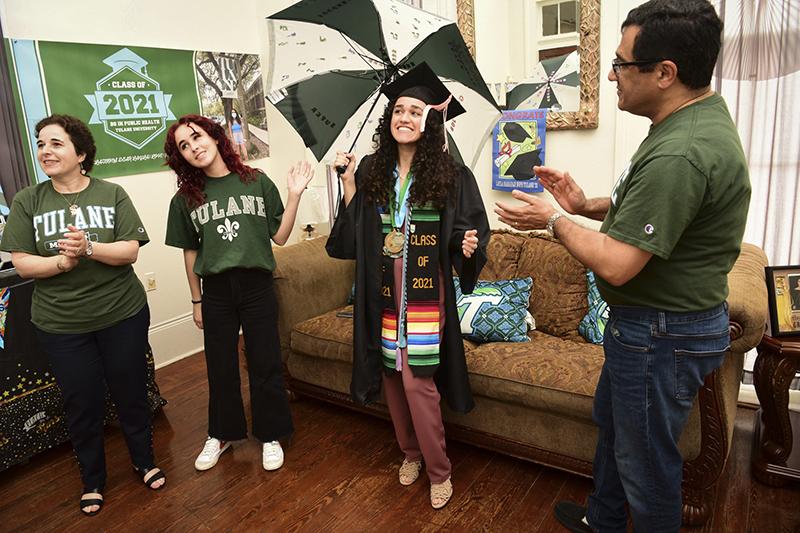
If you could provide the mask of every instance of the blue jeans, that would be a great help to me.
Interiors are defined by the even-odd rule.
[[[625,506],[627,501],[636,532],[676,532],[680,529],[682,504],[681,489],[683,460],[677,444],[698,391],[706,376],[721,365],[729,344],[729,319],[727,302],[706,311],[686,313],[664,312],[648,308],[612,306],[604,337],[605,360],[595,394],[593,418],[600,431],[593,465],[594,491],[590,496],[587,517],[589,524],[598,531],[626,531],[627,517]]]

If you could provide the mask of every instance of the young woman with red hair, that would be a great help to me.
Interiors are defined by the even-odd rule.
[[[170,203],[166,240],[167,245],[182,248],[193,308],[193,321],[203,332],[209,384],[209,424],[207,440],[195,463],[197,470],[210,470],[233,441],[247,438],[247,428],[241,395],[238,365],[238,342],[240,326],[244,335],[250,387],[253,435],[263,443],[262,463],[265,470],[274,470],[283,465],[284,455],[279,440],[292,434],[293,426],[283,379],[277,324],[278,310],[271,276],[276,264],[269,239],[279,245],[286,244],[294,224],[299,200],[313,176],[312,167],[305,162],[294,165],[287,176],[288,198],[285,210],[276,186],[263,172],[243,164],[222,127],[208,118],[187,114],[169,128],[165,145],[167,163],[177,174],[178,191]]]

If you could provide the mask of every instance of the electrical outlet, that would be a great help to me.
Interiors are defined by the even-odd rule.
[[[145,287],[146,291],[153,291],[157,289],[157,284],[155,274],[152,272],[145,274]]]

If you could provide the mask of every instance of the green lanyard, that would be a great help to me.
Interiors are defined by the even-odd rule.
[[[399,183],[399,174],[397,168],[393,172],[396,179],[395,186],[395,196],[394,201],[390,201],[390,215],[393,228],[401,228],[406,215],[408,194],[413,179],[413,175],[410,170],[402,187],[398,187]]]

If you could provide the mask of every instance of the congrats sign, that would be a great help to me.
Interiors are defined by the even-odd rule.
[[[165,131],[176,118],[188,113],[205,114],[224,124],[235,106],[234,99],[242,101],[248,88],[260,82],[260,66],[257,56],[141,47],[19,40],[6,41],[19,122],[22,126],[30,174],[40,181],[48,179],[35,162],[36,148],[35,123],[51,114],[68,114],[79,118],[89,125],[98,148],[92,176],[102,178],[163,170]],[[243,103],[237,107],[240,113],[249,111]],[[250,133],[251,138],[262,131],[254,127]],[[252,120],[256,112],[249,109]]]

